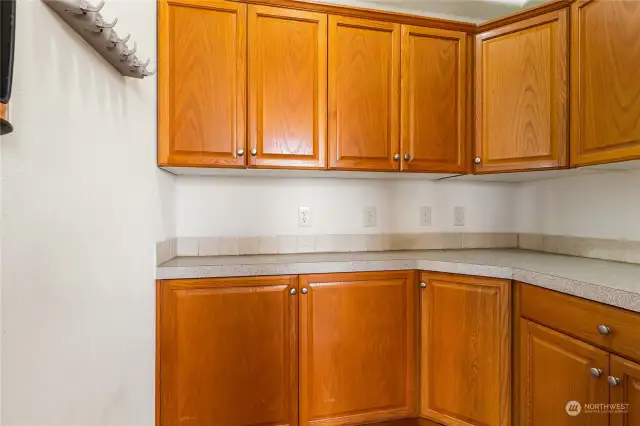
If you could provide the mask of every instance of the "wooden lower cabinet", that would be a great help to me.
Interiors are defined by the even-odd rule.
[[[297,288],[297,276],[175,280],[158,282],[158,322],[157,326],[158,382],[158,426],[237,426],[298,425],[298,355],[297,328],[298,301],[289,291]]]
[[[611,354],[610,367],[610,375],[619,380],[619,384],[611,387],[610,401],[614,406],[612,409],[610,426],[629,426],[640,425],[640,364],[632,362],[623,358]],[[616,407],[615,404],[623,404],[625,405]]]
[[[369,423],[389,419],[416,416],[417,343],[415,307],[418,287],[415,271],[391,272],[328,274],[300,276],[300,425],[340,425]]]
[[[420,304],[421,326],[421,416],[449,425],[462,426],[505,426],[510,424],[511,408],[511,336],[511,280],[506,280],[426,272],[422,276]]]
[[[609,373],[609,353],[598,348],[525,319],[520,319],[520,373],[519,377],[520,395],[520,426],[609,426],[609,418],[607,414],[589,413],[578,412],[576,406],[583,410],[585,404],[607,404],[609,400],[609,387],[607,380]],[[601,372],[600,377],[593,377],[590,368],[598,368]]]

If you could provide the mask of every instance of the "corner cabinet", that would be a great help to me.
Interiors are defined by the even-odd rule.
[[[431,172],[464,173],[470,170],[469,151],[469,137],[467,116],[468,94],[470,82],[468,65],[467,34],[461,32],[402,25],[401,107],[401,170],[412,172]]]
[[[249,147],[248,166],[253,167],[326,169],[327,83],[327,14],[256,5],[248,5],[249,85]]]
[[[416,415],[417,341],[415,314],[417,283],[415,271],[300,275],[300,425],[356,425],[378,421],[411,417]]]
[[[480,173],[559,168],[568,166],[568,29],[568,9],[563,9],[520,21],[476,35],[476,115],[475,172]]]
[[[159,58],[158,81],[158,165],[165,166],[245,167],[246,93],[246,4],[215,0],[161,0],[158,4],[158,40]]]
[[[424,272],[421,276],[420,318],[421,326],[421,416],[449,425],[464,426],[508,426],[511,421],[511,280],[473,277],[440,273]]]
[[[158,282],[158,318],[157,329],[158,383],[157,426],[193,425],[298,426],[298,352],[297,329],[298,321],[297,276],[267,277],[175,280]]]
[[[578,0],[572,6],[572,92],[571,161],[572,166],[613,162],[640,158],[640,79],[638,75],[640,64],[640,1]]]
[[[344,170],[399,171],[399,113],[400,25],[395,23],[329,15],[329,61],[328,65],[329,97],[329,168]]]

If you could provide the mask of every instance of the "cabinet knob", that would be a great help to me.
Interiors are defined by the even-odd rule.
[[[290,289],[289,294],[293,296],[297,294],[297,290],[295,288],[291,288],[293,289]]]
[[[609,376],[608,378],[608,382],[610,386],[618,386],[621,382],[620,378],[613,376]]]
[[[474,164],[479,164],[481,163],[481,159],[480,157],[476,157],[474,161],[476,163]]]
[[[423,289],[427,287],[427,286],[426,282],[420,282],[420,288],[424,288]]]
[[[595,378],[599,378],[601,377],[603,372],[602,371],[601,369],[593,367],[594,368],[590,368],[590,371],[591,375]]]
[[[252,148],[250,151],[250,153],[252,156],[256,156],[257,154],[257,150],[256,148]]]
[[[605,325],[598,325],[597,329],[598,329],[599,334],[604,335],[606,335],[610,334],[611,331],[610,327],[609,327]]]
[[[397,161],[400,160],[400,155],[401,154],[397,153],[395,155],[394,153],[393,159]]]
[[[244,154],[244,149],[240,148],[238,149],[237,150],[237,155],[239,156],[243,156]]]
[[[307,294],[308,293],[308,289],[303,287],[301,290],[302,295],[303,294]]]
[[[410,154],[406,153],[404,156],[404,160],[407,161],[409,161],[411,157],[410,158]]]

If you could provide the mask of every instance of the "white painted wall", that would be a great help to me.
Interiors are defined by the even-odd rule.
[[[523,184],[518,190],[518,200],[516,214],[518,231],[524,232],[554,234],[598,238],[640,240],[640,172],[636,171],[616,172],[534,182]]]
[[[516,186],[511,184],[489,183],[378,180],[374,179],[291,179],[269,178],[196,177],[179,176],[176,183],[177,235],[182,237],[287,235],[357,233],[430,232],[514,232],[516,224],[513,209]],[[311,207],[313,227],[298,228],[297,213],[299,206]],[[377,227],[363,227],[363,209],[367,206],[377,206]],[[418,223],[419,206],[432,206],[432,227],[420,227]],[[463,206],[466,210],[466,224],[465,228],[453,226],[453,206]]]
[[[18,0],[15,84],[10,113],[16,132],[3,138],[1,174],[2,190],[2,426],[154,425],[155,277],[154,243],[174,235],[173,176],[156,168],[156,78],[139,81],[120,76],[39,0]],[[103,12],[106,18],[119,15],[118,30],[124,34],[129,30],[138,43],[140,53],[155,58],[156,44],[155,1],[109,1]]]

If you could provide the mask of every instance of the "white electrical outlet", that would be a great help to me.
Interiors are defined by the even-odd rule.
[[[312,222],[311,211],[309,207],[299,207],[298,212],[298,227],[310,227],[312,226]]]
[[[463,207],[457,206],[455,207],[454,208],[454,226],[464,226],[465,224],[465,208]]]
[[[419,225],[422,226],[431,226],[432,222],[432,211],[431,206],[420,206],[419,209]]]
[[[377,224],[377,216],[376,207],[374,206],[368,206],[370,207],[365,207],[363,210],[363,226],[366,227],[375,227]]]

